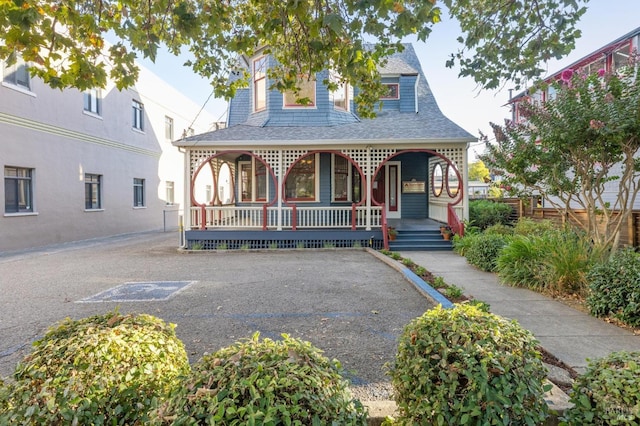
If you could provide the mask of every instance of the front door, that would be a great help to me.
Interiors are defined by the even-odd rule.
[[[387,218],[397,219],[401,218],[401,185],[400,162],[396,161],[389,161],[385,166],[385,205]]]

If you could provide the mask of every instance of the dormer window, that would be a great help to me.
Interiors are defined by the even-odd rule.
[[[266,104],[267,82],[266,78],[267,62],[267,56],[261,56],[253,61],[253,84],[254,106],[254,112],[262,111],[266,109]]]
[[[385,92],[384,93],[381,97],[380,99],[385,100],[395,100],[399,99],[399,84],[397,83],[383,83],[383,87],[385,88]]]
[[[283,94],[284,104],[285,109],[286,108],[315,107],[316,103],[316,79],[301,78],[297,83],[299,90],[297,93],[290,91],[288,91]]]
[[[334,109],[338,110],[347,111],[349,110],[349,85],[346,83],[341,81],[338,75],[332,73],[331,78],[332,82],[338,85],[337,89],[331,93],[333,100]]]

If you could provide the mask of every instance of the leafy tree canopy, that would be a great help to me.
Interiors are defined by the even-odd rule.
[[[626,225],[640,187],[640,97],[640,69],[633,59],[629,65],[609,74],[602,70],[589,76],[565,69],[562,78],[552,84],[556,92],[555,98],[536,104],[523,101],[518,104],[519,111],[525,119],[519,123],[508,123],[504,126],[492,124],[497,143],[489,146],[481,158],[490,169],[502,172],[504,186],[523,195],[540,194],[566,217],[583,227],[595,244],[606,249],[616,247],[622,227]],[[586,221],[576,214],[575,209],[583,209],[587,214]]]
[[[133,85],[139,75],[134,60],[138,55],[154,59],[159,48],[165,46],[174,54],[185,48],[193,53],[194,59],[188,63],[197,73],[211,80],[216,96],[229,97],[240,87],[247,84],[247,78],[229,79],[229,72],[236,66],[239,55],[251,56],[264,45],[282,66],[270,72],[280,90],[294,89],[301,74],[310,74],[331,67],[349,83],[362,89],[357,101],[362,115],[371,115],[382,90],[376,66],[392,53],[403,48],[399,41],[411,34],[424,42],[444,12],[460,22],[463,34],[458,38],[460,46],[447,63],[449,67],[460,66],[460,76],[472,76],[482,88],[496,88],[510,79],[518,86],[527,79],[541,74],[540,62],[565,55],[574,47],[574,42],[580,34],[575,25],[585,9],[586,0],[241,0],[59,0],[0,0],[0,59],[15,60],[17,53],[31,63],[31,72],[55,88],[75,87],[79,89],[105,86],[108,76],[120,89]],[[105,37],[113,33],[120,41],[106,48]],[[365,40],[376,40],[373,48],[366,47]]]
[[[479,160],[474,162],[469,165],[468,174],[469,180],[487,182],[490,177],[490,173],[489,169],[485,166],[484,161]]]

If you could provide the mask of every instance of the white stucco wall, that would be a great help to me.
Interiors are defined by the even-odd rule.
[[[5,212],[4,184],[0,188],[0,251],[13,250],[111,235],[167,228],[176,229],[183,197],[183,155],[165,137],[165,115],[174,119],[174,137],[178,138],[196,116],[201,108],[146,69],[142,69],[138,84],[129,90],[118,91],[112,84],[103,91],[101,118],[83,113],[83,93],[74,89],[61,91],[52,89],[36,79],[31,79],[31,93],[17,90],[4,82],[0,86],[0,172],[7,166],[33,168],[33,213],[15,214]],[[102,209],[86,211],[84,203],[84,173],[102,174]],[[132,99],[144,103],[145,119],[144,133],[132,129]],[[133,178],[145,178],[145,208],[133,208]],[[196,133],[208,131],[215,119],[203,110],[193,127]],[[166,206],[166,181],[174,182],[174,205]]]

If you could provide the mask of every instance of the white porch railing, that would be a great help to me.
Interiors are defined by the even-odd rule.
[[[233,228],[254,229],[265,229],[264,217],[266,212],[266,228],[275,230],[278,226],[278,217],[281,216],[281,229],[296,229],[300,228],[309,229],[325,229],[338,228],[349,229],[355,225],[355,229],[362,229],[367,227],[366,219],[367,211],[366,206],[358,206],[354,210],[352,206],[338,207],[282,207],[280,211],[278,207],[248,206],[209,206],[203,207],[195,206],[190,208],[192,229],[229,229]],[[371,219],[370,223],[372,228],[378,228],[382,226],[381,219],[381,207],[375,205],[371,210]],[[204,214],[204,228],[202,218]]]

